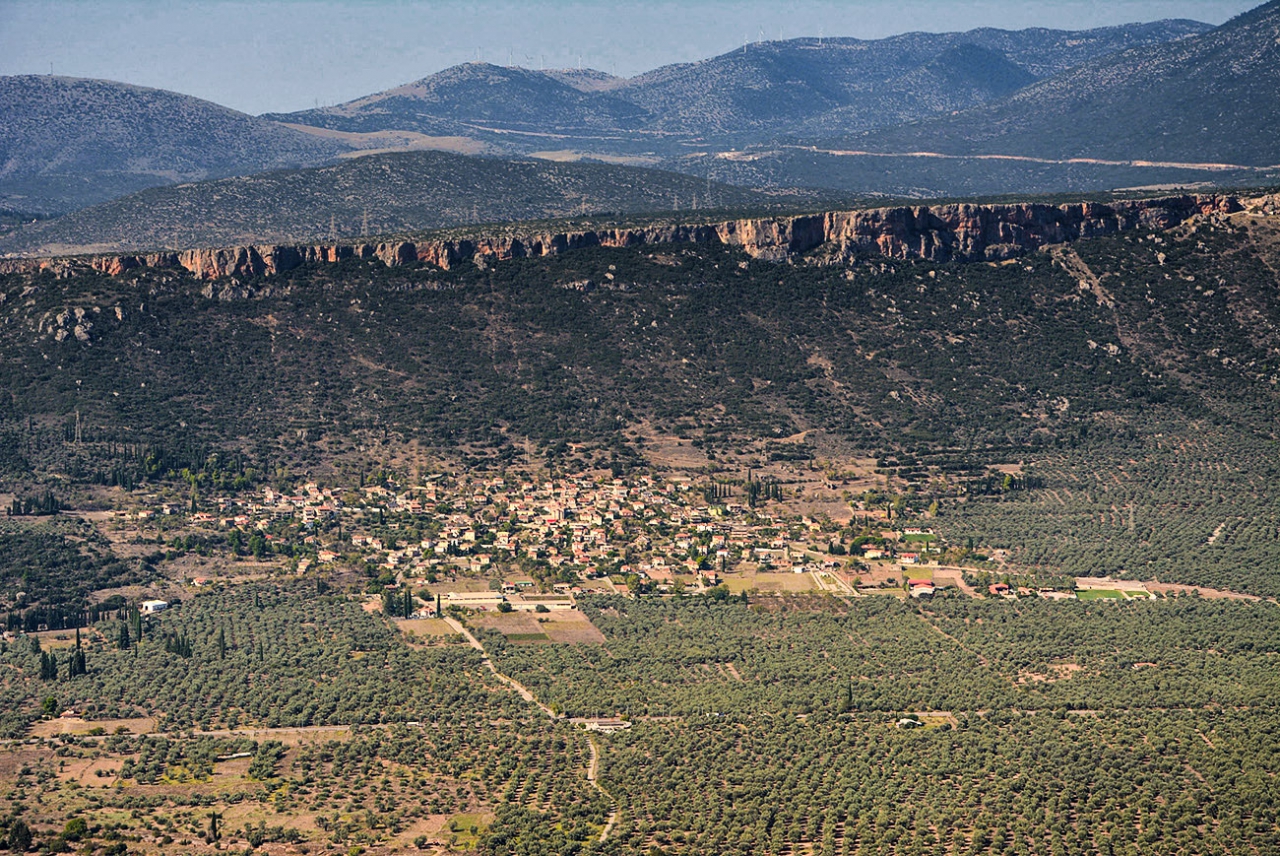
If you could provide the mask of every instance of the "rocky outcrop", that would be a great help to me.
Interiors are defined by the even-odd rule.
[[[366,244],[293,246],[263,245],[146,254],[97,256],[86,259],[0,260],[0,272],[70,272],[88,267],[114,276],[141,268],[182,270],[201,280],[271,276],[307,264],[333,263],[349,259],[374,259],[388,266],[421,263],[448,270],[460,264],[552,255],[586,247],[617,247],[690,243],[715,243],[738,247],[756,258],[783,260],[826,246],[828,261],[847,261],[872,256],[900,259],[918,258],[941,262],[1005,259],[1046,246],[1138,228],[1165,230],[1196,217],[1231,214],[1245,209],[1239,198],[1217,195],[1187,195],[1165,198],[1104,203],[976,205],[961,204],[886,208],[790,217],[735,220],[711,224],[671,224],[625,229]]]
[[[1267,216],[1274,216],[1280,213],[1280,194],[1272,194],[1250,198],[1242,201],[1246,211],[1253,214],[1259,214]]]
[[[1165,230],[1197,216],[1234,213],[1243,209],[1237,198],[1224,196],[1181,196],[1154,200],[1134,200],[1107,204],[1087,202],[1054,206],[1041,204],[983,205],[962,204],[884,209],[826,215],[825,239],[850,255],[864,254],[900,258],[922,258],[935,261],[1003,259],[1045,246],[1139,228]]]

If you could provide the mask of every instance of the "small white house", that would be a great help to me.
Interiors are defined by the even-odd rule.
[[[169,606],[168,601],[158,600],[150,600],[141,602],[140,609],[143,614],[154,614],[166,610]]]

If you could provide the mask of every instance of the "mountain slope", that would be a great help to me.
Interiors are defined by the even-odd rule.
[[[583,214],[656,212],[696,206],[771,207],[777,200],[745,189],[711,183],[694,177],[654,170],[598,164],[568,164],[469,157],[438,152],[412,152],[367,156],[308,170],[282,171],[153,189],[27,226],[0,237],[0,252],[34,254],[175,248],[318,239],[328,237],[428,230],[467,223],[539,219]]]
[[[1141,159],[1179,162],[1224,163],[1260,166],[1280,164],[1280,19],[1280,2],[1272,1],[1208,33],[1169,43],[1135,48],[1085,65],[1021,91],[1006,100],[971,110],[960,116],[937,119],[860,138],[852,144],[881,151],[929,150],[957,154],[992,153],[1058,158]]]
[[[270,114],[265,118],[344,131],[367,132],[393,129],[440,135],[474,132],[488,127],[544,133],[585,132],[634,128],[646,118],[640,108],[591,87],[590,77],[569,78],[563,73],[555,74],[469,62],[417,81],[333,107],[288,114]],[[587,91],[562,80],[562,76],[584,87]]]
[[[246,450],[277,467],[309,472],[358,445],[390,457],[390,444],[482,458],[492,467],[530,438],[547,449],[578,442],[599,464],[659,449],[651,437],[682,438],[692,472],[735,479],[773,451],[814,455],[825,446],[848,457],[875,456],[901,490],[942,491],[945,508],[936,520],[958,545],[970,536],[1038,566],[1089,574],[1131,572],[1277,595],[1280,582],[1259,570],[1280,566],[1277,437],[1280,371],[1280,219],[1257,211],[1224,221],[1219,212],[1174,230],[1141,229],[1054,246],[1007,264],[913,262],[880,256],[832,263],[821,251],[778,265],[714,243],[600,247],[442,270],[414,264],[388,268],[373,260],[297,266],[281,276],[202,282],[173,268],[134,268],[115,278],[92,271],[0,275],[0,440],[57,473],[104,480],[143,444]],[[1033,464],[1045,487],[1026,497],[981,489],[992,464]],[[901,216],[928,222],[920,210]]]
[[[701,62],[664,67],[634,78],[612,92],[639,104],[658,116],[660,128],[698,134],[729,133],[745,128],[786,133],[797,120],[830,128],[863,129],[883,126],[945,110],[961,109],[1010,92],[1040,78],[1057,74],[1077,64],[1133,45],[1168,41],[1208,30],[1206,25],[1188,21],[1165,21],[1156,23],[1074,32],[1038,29],[1015,32],[984,28],[962,33],[911,33],[873,41],[853,39],[803,39],[757,44]],[[953,72],[936,73],[949,64]],[[839,109],[825,121],[823,115]]]
[[[7,417],[72,412],[80,399],[96,421],[126,419],[138,431],[161,432],[183,420],[211,431],[250,431],[244,402],[270,402],[257,417],[272,435],[299,419],[359,420],[373,412],[411,432],[491,432],[501,396],[513,396],[499,423],[539,408],[566,428],[524,422],[518,433],[551,437],[613,432],[613,415],[630,408],[638,419],[692,416],[748,426],[750,413],[788,434],[808,425],[892,446],[964,443],[974,429],[988,442],[1035,442],[1037,433],[1072,435],[1085,414],[1130,411],[1159,402],[1244,422],[1272,437],[1276,432],[1280,294],[1275,287],[1280,218],[1243,213],[1227,224],[1216,211],[1172,232],[1145,227],[1022,255],[1015,264],[913,262],[879,255],[839,257],[840,245],[823,245],[785,265],[751,257],[744,249],[711,242],[582,249],[445,270],[371,262],[304,266],[193,307],[192,298],[221,291],[173,269],[136,269],[116,279],[89,271],[56,279],[39,273],[0,275],[0,355],[6,362]],[[313,391],[313,376],[337,367],[269,342],[284,333],[329,344],[361,387],[379,390],[377,399],[355,399],[341,381]],[[1013,210],[1003,222],[985,222],[976,206],[967,210],[966,229],[1000,234],[1027,217]],[[459,397],[443,421],[419,422],[415,409]],[[264,350],[218,336],[233,317]],[[926,224],[935,212],[900,208],[880,215]],[[562,287],[587,280],[611,284],[587,293]],[[135,297],[147,282],[158,289],[142,311]],[[277,328],[260,324],[268,311],[286,311]],[[209,353],[238,348],[236,359],[209,361]],[[467,372],[484,372],[483,384],[468,385]],[[320,408],[301,405],[316,395],[328,396]],[[220,413],[216,421],[197,422],[199,412]],[[326,292],[335,316],[316,304]],[[155,350],[129,345],[141,335]],[[165,305],[184,321],[171,325]],[[142,406],[166,417],[141,417]],[[912,426],[929,433],[902,436]]]
[[[325,162],[342,150],[339,145],[195,98],[175,93],[108,81],[46,76],[0,77],[0,202],[17,210],[51,212],[80,207],[154,185]]]
[[[859,93],[853,104],[837,108],[806,120],[801,127],[804,131],[820,133],[834,128],[849,129],[909,121],[924,115],[960,110],[1006,96],[1034,82],[1038,79],[1000,52],[970,44],[962,44],[944,50],[926,63]]]
[[[793,132],[797,126],[843,131],[882,126],[981,103],[1088,60],[1137,44],[1152,44],[1207,31],[1209,26],[1189,21],[1166,21],[1077,32],[1042,30],[1009,31],[986,29],[947,34],[913,33],[875,41],[802,39],[754,44],[709,60],[663,67],[626,81],[595,71],[535,71],[473,63],[452,68],[410,84],[333,107],[265,117],[289,123],[350,132],[398,130],[434,135],[477,136],[502,150],[527,152],[550,147],[548,133],[591,142],[593,152],[630,150],[638,141],[656,150],[674,149],[683,137],[722,137],[758,141],[759,135]]]

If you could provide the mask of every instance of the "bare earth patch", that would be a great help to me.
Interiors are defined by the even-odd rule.
[[[428,619],[398,619],[394,622],[404,634],[412,637],[435,638],[445,638],[457,635],[443,619],[433,618]]]
[[[57,774],[60,780],[74,782],[83,787],[111,787],[117,780],[119,771],[123,765],[123,758],[100,758],[84,760],[67,760]]]
[[[1037,683],[1052,683],[1070,678],[1083,669],[1078,663],[1060,663],[1058,664],[1048,664],[1046,672],[1041,673],[1024,670],[1020,672],[1017,680],[1018,684]]]
[[[737,593],[753,589],[762,592],[804,592],[813,591],[816,587],[815,581],[810,573],[782,573],[750,571],[740,573],[726,574],[723,581],[731,592]]]
[[[548,615],[538,615],[539,626],[553,642],[573,644],[604,644],[606,640],[600,630],[593,625],[585,614],[576,610],[571,611],[558,611]]]
[[[29,736],[46,738],[64,734],[85,735],[100,727],[106,735],[118,733],[145,734],[155,732],[157,723],[155,718],[87,720],[77,717],[58,717],[60,718],[39,721],[32,726]]]

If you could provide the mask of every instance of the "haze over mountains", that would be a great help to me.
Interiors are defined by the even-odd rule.
[[[345,148],[333,142],[309,135],[196,98],[166,91],[106,81],[33,75],[0,78],[0,204],[35,213],[65,211],[113,198],[150,186],[312,164],[330,159]]]
[[[289,123],[347,131],[411,130],[427,134],[475,135],[504,150],[529,152],[548,147],[542,135],[577,136],[607,147],[618,142],[594,136],[628,131],[661,153],[691,138],[724,137],[742,142],[758,141],[761,134],[791,133],[800,128],[825,131],[873,128],[982,103],[1087,61],[1131,46],[1155,44],[1209,31],[1209,26],[1190,21],[1166,21],[1080,32],[1033,30],[1014,32],[991,29],[946,34],[912,33],[876,41],[852,39],[804,39],[759,43],[704,61],[663,67],[631,79],[614,78],[599,72],[542,72],[477,63],[455,67],[410,84],[333,107],[267,117]]]
[[[37,215],[72,211],[156,185],[250,175],[289,166],[303,173],[176,188],[86,211],[66,223],[27,225],[0,237],[0,253],[83,249],[165,247],[192,240],[267,240],[326,235],[341,221],[340,234],[358,235],[370,207],[375,227],[404,231],[493,218],[556,216],[564,210],[643,213],[690,206],[707,179],[748,188],[807,189],[800,199],[881,196],[933,197],[1106,190],[1149,185],[1261,185],[1280,175],[1280,103],[1280,2],[1271,2],[1218,28],[1182,19],[1085,31],[983,29],[949,34],[913,33],[875,41],[813,38],[755,44],[700,62],[668,66],[627,80],[589,69],[540,71],[472,63],[334,107],[253,118],[188,96],[108,82],[32,76],[0,79],[0,209]],[[647,174],[655,192],[619,191],[631,178],[599,168],[547,194],[569,171],[525,166],[464,167],[473,180],[461,196],[452,196],[444,158],[306,172],[337,158],[422,148],[555,161],[586,159],[690,174],[692,179]],[[755,197],[719,192],[722,201],[751,206]]]
[[[900,151],[927,142],[935,151],[959,154],[994,152],[1048,158],[1146,159],[1163,161],[1271,166],[1280,163],[1280,100],[1274,96],[1280,91],[1280,2],[1270,2],[1199,37],[1139,47],[1087,63],[1025,89],[1000,102],[974,108],[959,116],[936,119],[859,138],[868,147],[883,151]]]
[[[1147,185],[1253,185],[1276,181],[1280,174],[1280,110],[1273,93],[1280,90],[1280,3],[1270,2],[1205,34],[1103,56],[1002,98],[961,112],[852,135],[818,137],[797,132],[790,145],[764,144],[714,158],[689,158],[666,166],[743,184],[814,183],[851,192],[878,190],[917,196],[991,194],[1045,190],[1080,191]]]

